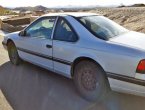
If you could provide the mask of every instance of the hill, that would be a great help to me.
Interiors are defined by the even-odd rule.
[[[1,15],[5,14],[7,10],[1,6],[0,7],[0,15]]]
[[[0,16],[4,15],[8,15],[13,13],[8,9],[4,8],[5,7],[0,6]]]
[[[31,6],[27,7],[18,7],[13,9],[13,10],[26,11],[37,11],[41,10],[42,11],[46,11],[48,9],[46,7],[39,5],[40,6],[30,7]]]
[[[127,7],[145,7],[145,4],[135,4],[127,6],[123,4],[122,3],[119,7],[118,5],[118,8]]]
[[[145,4],[133,4],[135,5],[131,5],[130,7],[145,7]]]

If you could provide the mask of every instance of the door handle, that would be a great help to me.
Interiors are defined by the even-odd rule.
[[[52,48],[52,45],[47,44],[46,47],[48,48]]]

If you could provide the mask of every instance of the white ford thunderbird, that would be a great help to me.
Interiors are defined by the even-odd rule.
[[[89,100],[97,100],[101,98],[110,88],[117,91],[129,93],[139,95],[145,96],[145,35],[141,33],[130,31],[110,20],[105,17],[96,14],[90,13],[55,13],[51,14],[48,14],[41,17],[36,20],[23,30],[19,32],[12,33],[5,36],[3,42],[4,47],[8,50],[10,60],[13,64],[18,65],[22,60],[27,61],[57,73],[73,79],[76,87],[80,94],[84,97]]]

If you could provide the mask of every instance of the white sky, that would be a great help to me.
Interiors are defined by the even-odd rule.
[[[0,0],[0,5],[8,7],[14,7],[27,6],[31,6],[42,5],[47,7],[62,6],[70,5],[81,6],[96,5],[106,6],[107,5],[118,5],[122,3],[126,5],[138,3],[145,3],[145,0]]]

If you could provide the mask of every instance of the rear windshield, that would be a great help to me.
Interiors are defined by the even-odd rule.
[[[110,20],[107,18],[103,16],[86,16],[84,17],[79,17],[78,20],[90,31],[96,36],[102,39],[107,40],[111,38],[115,37],[124,33],[128,31],[128,30],[118,24],[111,20]]]

